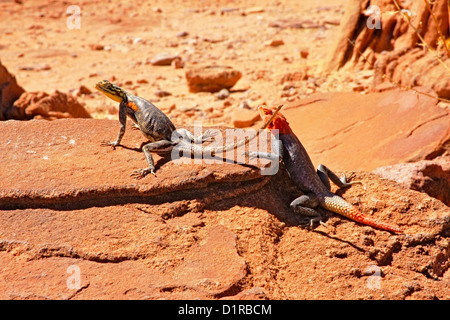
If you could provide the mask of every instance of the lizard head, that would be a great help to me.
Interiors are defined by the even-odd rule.
[[[272,121],[268,126],[267,129],[272,130],[274,129],[279,130],[280,135],[281,134],[285,134],[293,132],[292,131],[285,117],[279,111]],[[273,115],[274,109],[269,107],[268,107],[266,103],[262,103],[258,108],[258,110],[263,121],[267,121]]]
[[[95,86],[95,88],[104,94],[111,99],[120,103],[121,102],[126,98],[126,93],[123,89],[118,86],[113,84],[107,80],[105,80],[98,82]]]

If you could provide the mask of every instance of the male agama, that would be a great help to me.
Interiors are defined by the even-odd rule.
[[[211,139],[214,135],[207,131],[203,135],[196,137],[186,129],[176,129],[173,123],[163,112],[150,102],[143,98],[131,94],[118,86],[106,80],[97,83],[95,87],[112,100],[119,102],[119,115],[120,129],[116,141],[104,141],[102,145],[115,147],[119,145],[125,133],[127,116],[138,126],[140,130],[149,142],[142,147],[148,166],[147,168],[139,169],[132,172],[131,176],[138,178],[142,178],[150,173],[156,176],[154,161],[151,152],[164,156],[171,153],[174,148],[186,155],[197,156],[201,156],[205,154],[213,155],[238,148],[259,135],[262,130],[258,130],[256,134],[250,135],[239,141],[228,145],[217,147],[203,147],[198,144]],[[282,106],[279,106],[261,127],[260,129],[265,129],[275,116]]]
[[[266,158],[273,160],[278,160],[281,158],[289,175],[292,180],[304,194],[293,201],[290,205],[294,212],[313,217],[318,216],[318,212],[314,208],[321,207],[344,216],[355,221],[378,228],[398,233],[402,232],[400,228],[396,225],[390,224],[365,216],[355,207],[347,202],[339,196],[332,193],[329,179],[335,183],[340,188],[349,186],[355,183],[347,183],[345,176],[341,179],[324,165],[320,165],[316,171],[310,157],[301,143],[290,127],[285,117],[279,112],[268,127],[269,130],[278,129],[279,137],[279,144],[276,146],[278,154],[258,152],[248,152],[248,156]],[[264,119],[273,116],[273,110],[264,104],[259,107],[260,116]]]

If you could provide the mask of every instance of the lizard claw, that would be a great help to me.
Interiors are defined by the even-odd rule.
[[[105,140],[106,141],[102,141],[101,146],[105,146],[103,147],[107,146],[105,147],[111,146],[114,151],[115,149],[118,144],[118,143]]]
[[[341,181],[343,182],[344,186],[344,187],[348,187],[354,184],[359,184],[363,185],[363,183],[359,181],[350,181],[354,176],[355,175],[353,171],[348,178],[348,180],[347,181],[347,177],[344,173],[341,177]]]
[[[153,169],[149,168],[144,168],[146,169],[138,169],[133,171],[130,175],[132,177],[137,179],[141,179],[145,177],[146,175],[150,173],[154,175],[156,178],[156,174]]]
[[[214,130],[208,129],[203,133],[202,137],[203,135],[203,137],[208,139],[214,137],[218,132]]]
[[[210,142],[214,141],[214,136],[217,135],[217,132],[213,131],[215,130],[208,129],[201,135],[200,136],[200,137],[195,139],[196,141],[199,140],[200,142],[201,143],[206,142]]]

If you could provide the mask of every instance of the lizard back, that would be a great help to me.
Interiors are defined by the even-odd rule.
[[[137,96],[132,95],[128,95],[128,101],[129,107],[127,110],[130,117],[136,122],[144,136],[151,141],[157,141],[165,139],[171,140],[172,132],[176,130],[175,126],[169,118],[159,109],[149,101]],[[134,108],[130,103],[135,105]]]

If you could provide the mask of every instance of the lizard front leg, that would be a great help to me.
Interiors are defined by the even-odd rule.
[[[278,139],[272,139],[271,142],[271,146],[272,152],[252,151],[246,151],[241,154],[246,155],[250,158],[263,158],[272,161],[279,161],[283,160],[283,154],[284,150],[282,142]]]
[[[155,167],[153,158],[150,152],[154,152],[160,154],[166,154],[171,152],[173,148],[176,143],[166,140],[159,140],[161,141],[151,142],[147,144],[142,147],[148,166],[147,168],[139,169],[132,172],[130,176],[140,179],[144,177],[150,173],[156,176],[155,171]]]
[[[306,194],[297,198],[291,202],[290,206],[294,212],[303,216],[308,217],[310,227],[312,227],[314,223],[318,222],[322,223],[322,217],[319,211],[317,210],[320,206],[320,202],[319,198],[313,194]]]
[[[347,179],[345,175],[341,177],[339,177],[332,171],[324,165],[320,164],[317,169],[317,173],[320,179],[325,186],[326,186],[328,190],[331,190],[331,186],[329,180],[330,180],[340,188],[344,188],[352,186],[354,184],[362,184],[362,183],[358,181],[352,182],[347,182]]]
[[[103,146],[112,146],[114,150],[116,148],[115,147],[119,145],[124,135],[126,130],[127,110],[126,111],[127,106],[125,102],[123,100],[119,105],[119,115],[120,129],[116,140],[114,141],[104,141],[100,144]]]

